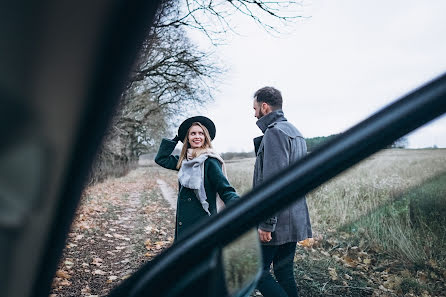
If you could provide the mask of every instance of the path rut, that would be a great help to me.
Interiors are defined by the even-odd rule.
[[[162,195],[165,200],[169,202],[170,206],[175,210],[176,210],[176,196],[175,192],[165,181],[161,179],[157,179],[157,183],[161,191]]]

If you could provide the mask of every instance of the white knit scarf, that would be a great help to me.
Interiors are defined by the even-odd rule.
[[[210,157],[219,160],[222,165],[222,171],[226,177],[225,165],[223,160],[220,155],[211,149],[200,150],[188,149],[187,154],[187,158],[183,160],[180,169],[178,173],[178,177],[180,184],[184,187],[188,188],[193,189],[195,194],[197,198],[200,202],[203,208],[209,216],[211,215],[209,211],[209,203],[207,202],[207,198],[204,186],[204,163],[206,159]],[[224,207],[224,204],[220,197],[219,197],[217,193],[217,211]],[[199,155],[194,158],[194,154]]]

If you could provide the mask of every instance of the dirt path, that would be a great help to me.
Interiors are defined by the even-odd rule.
[[[170,245],[173,240],[173,232],[175,217],[175,211],[168,202],[164,199],[153,175],[159,176],[159,172],[155,170],[150,170],[150,178],[148,178],[148,168],[140,168],[133,171],[126,176],[118,179],[110,179],[87,189],[84,194],[82,204],[77,213],[77,218],[73,225],[62,260],[53,283],[53,288],[50,296],[84,296],[89,297],[104,296],[121,281],[126,278],[139,267]],[[168,184],[163,184],[164,190],[168,193]]]
[[[168,201],[172,209],[176,210],[176,194],[174,190],[163,180],[161,179],[157,179],[157,183],[161,191],[163,198],[167,201]]]

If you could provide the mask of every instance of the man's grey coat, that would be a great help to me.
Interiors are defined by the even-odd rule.
[[[300,132],[285,118],[282,110],[276,110],[264,116],[257,121],[257,125],[265,135],[254,139],[254,143],[256,148],[256,158],[253,181],[253,187],[257,186],[292,163],[306,155],[307,151],[306,143]],[[272,240],[264,245],[280,245],[289,242],[297,242],[312,237],[312,233],[310,219],[305,196],[289,207],[280,211],[276,216],[270,218],[259,224],[259,228],[263,230],[272,232]]]

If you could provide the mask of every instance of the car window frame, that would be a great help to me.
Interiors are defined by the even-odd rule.
[[[124,282],[131,289],[126,296],[144,296],[155,285],[162,284],[167,278],[172,277],[175,271],[184,271],[184,265],[190,265],[201,258],[202,250],[209,250],[221,248],[235,238],[246,232],[262,220],[294,202],[320,185],[403,136],[419,127],[440,116],[446,112],[446,73],[411,92],[405,96],[372,115],[320,147],[310,154],[294,163],[286,169],[250,192],[215,216],[206,219],[191,228],[183,238],[173,243],[171,247],[164,251],[148,264],[140,268],[134,276]],[[155,294],[150,296],[163,296]]]
[[[286,206],[324,182],[402,136],[445,112],[446,79],[445,75],[417,90],[359,124],[291,166],[282,173],[246,195],[238,202],[193,228],[184,236],[184,240],[179,240],[152,261],[146,264],[120,286],[129,285],[133,290],[124,296],[137,296],[146,289],[153,290],[151,286],[163,283],[171,284],[162,279],[168,275],[173,278],[180,272],[188,271],[191,263],[199,262],[204,259],[202,250],[208,247],[212,250],[219,249],[254,226],[260,221]],[[136,57],[138,48],[143,42],[160,1],[139,1],[120,1],[107,27],[102,29],[105,34],[104,39],[99,41],[95,48],[96,55],[90,70],[91,77],[86,77],[85,97],[81,98],[86,104],[78,120],[79,125],[73,138],[72,155],[66,160],[67,170],[62,178],[61,190],[57,197],[56,217],[52,217],[44,254],[38,256],[38,277],[33,280],[32,296],[47,296],[71,226],[90,169],[120,98],[127,76]],[[149,295],[163,294],[157,285],[158,292]]]

